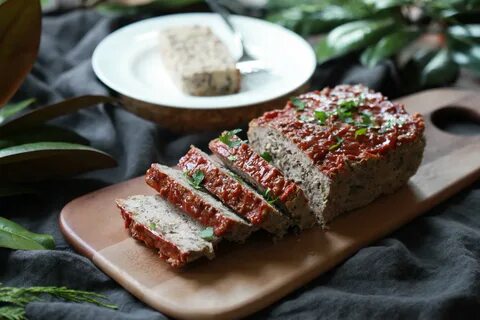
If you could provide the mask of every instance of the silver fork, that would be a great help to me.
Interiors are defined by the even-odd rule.
[[[238,46],[241,50],[241,57],[237,61],[236,66],[242,74],[246,74],[259,72],[264,71],[268,71],[266,64],[262,61],[252,56],[248,51],[245,45],[245,42],[241,33],[237,30],[236,30],[231,21],[229,12],[215,0],[206,0],[207,3],[211,10],[219,15],[234,35],[235,40]]]

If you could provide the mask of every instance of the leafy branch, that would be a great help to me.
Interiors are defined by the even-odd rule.
[[[110,102],[116,102],[114,98],[98,96],[86,96],[74,98],[50,105],[30,110],[34,105],[36,99],[30,99],[14,103],[6,103],[15,93],[31,69],[35,61],[40,38],[41,20],[40,0],[7,0],[0,3],[0,67],[9,77],[0,77],[0,197],[32,192],[31,188],[17,184],[22,183],[54,178],[85,172],[91,170],[107,168],[115,166],[116,162],[111,156],[99,150],[86,146],[88,141],[74,132],[44,123],[55,118],[99,103]]]
[[[388,59],[393,59],[399,68],[408,91],[437,86],[454,81],[458,74],[459,67],[465,67],[480,76],[480,24],[472,24],[475,20],[475,14],[480,13],[480,1],[473,0],[340,0],[311,1],[269,0],[270,9],[267,19],[291,29],[305,36],[325,34],[315,47],[318,62],[322,63],[334,58],[350,54],[358,54],[363,65],[373,67]]]
[[[0,285],[0,304],[4,304],[4,306],[0,307],[0,319],[22,320],[26,319],[25,314],[25,307],[29,302],[42,301],[45,296],[49,296],[54,298],[77,303],[90,303],[99,306],[112,309],[117,309],[116,305],[107,302],[107,297],[101,294],[87,291],[76,290],[63,287],[48,286],[44,287],[39,286],[35,287],[20,288],[16,287],[8,287]]]

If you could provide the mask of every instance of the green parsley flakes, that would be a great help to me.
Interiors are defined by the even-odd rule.
[[[272,157],[270,153],[266,151],[262,152],[260,156],[265,160],[268,162],[271,162],[272,161]]]
[[[220,141],[228,146],[232,148],[237,147],[244,143],[244,141],[238,138],[233,139],[238,133],[242,131],[242,129],[235,129],[233,130],[224,132],[220,135],[219,140]]]
[[[337,136],[334,136],[337,142],[337,143],[334,144],[329,147],[329,150],[332,151],[336,150],[337,149],[343,144],[344,141],[345,140]]]
[[[304,110],[306,105],[304,101],[303,101],[299,98],[295,97],[291,97],[290,99],[291,103],[295,106],[298,111],[302,111]]]
[[[207,241],[213,241],[215,238],[214,230],[212,227],[208,227],[206,228],[199,233],[201,234],[199,234],[201,238]]]
[[[202,189],[201,184],[205,177],[203,172],[199,170],[196,170],[190,177],[189,172],[185,171],[184,170],[184,174],[187,179],[187,180],[192,187],[198,190]]]
[[[314,112],[314,118],[319,121],[317,122],[322,125],[325,124],[325,123],[329,116],[329,114],[326,114],[328,113],[319,109],[316,109]]]
[[[357,129],[355,132],[355,138],[356,140],[358,136],[365,135],[367,131],[367,128],[360,128],[361,129]]]
[[[157,226],[156,227],[156,223],[153,222],[149,224],[149,228],[152,230],[156,230]]]
[[[236,161],[237,159],[238,158],[234,155],[230,155],[226,158],[230,161]]]
[[[274,197],[272,196],[272,192],[270,188],[267,188],[267,189],[263,194],[264,199],[269,203],[267,204],[273,205],[278,201],[278,197]]]

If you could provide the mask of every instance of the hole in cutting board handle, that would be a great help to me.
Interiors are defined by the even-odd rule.
[[[448,106],[437,110],[432,113],[431,116],[432,123],[441,130],[458,135],[480,135],[480,112],[474,110],[469,108],[457,106]]]

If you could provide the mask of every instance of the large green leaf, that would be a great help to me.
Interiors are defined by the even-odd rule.
[[[459,69],[457,64],[453,60],[451,53],[446,49],[442,49],[427,63],[422,71],[421,70],[420,82],[423,87],[432,87],[446,84],[451,82],[457,77]]]
[[[0,149],[18,145],[36,142],[66,142],[82,144],[88,144],[88,140],[74,132],[73,131],[49,125],[43,125],[31,128],[30,128],[23,131],[0,137]]]
[[[391,8],[395,7],[399,7],[403,5],[406,5],[411,4],[415,1],[409,0],[363,0],[363,2],[367,5],[371,6],[374,10],[382,10]]]
[[[35,100],[36,99],[26,99],[28,100],[24,100],[17,103],[13,103],[5,105],[1,110],[0,108],[0,124],[6,120],[8,118],[20,112],[32,104]]]
[[[0,81],[0,107],[7,103],[17,90],[31,69],[36,58],[39,46],[41,27],[41,10],[39,0],[8,0],[0,5],[0,68],[1,72]]]
[[[23,227],[16,223],[7,219],[0,217],[0,247],[23,250],[31,250],[54,249],[55,247],[54,239],[51,235],[43,234],[37,234],[29,231]]]
[[[83,108],[89,107],[95,104],[109,102],[114,103],[118,100],[114,98],[105,96],[82,96],[79,97],[68,99],[58,103],[33,110],[18,117],[6,121],[0,128],[0,136],[3,136],[8,133],[23,131],[24,130],[41,124],[56,117],[68,114]]]
[[[452,26],[448,28],[448,33],[452,36],[458,38],[469,38],[478,42],[480,39],[480,24],[471,24],[469,25],[458,25]]]
[[[453,51],[452,56],[455,62],[463,67],[468,69],[479,75],[480,75],[480,44],[472,44],[468,41],[464,41],[464,39],[460,38],[449,38],[449,45]]]
[[[319,44],[316,48],[317,55],[320,63],[329,58],[342,55],[365,47],[377,41],[380,37],[394,28],[394,20],[390,18],[385,19],[371,20],[363,20],[347,23],[332,30],[328,35],[325,43]],[[320,60],[321,57],[324,60]]]
[[[103,152],[93,148],[77,144],[57,142],[37,142],[0,149],[0,179],[5,179],[6,181],[25,182],[36,181],[48,178],[56,178],[80,173],[98,169],[110,168],[116,165],[115,159]]]
[[[368,11],[364,10],[360,7],[329,5],[324,4],[326,3],[319,3],[314,5],[297,5],[268,16],[267,19],[272,22],[276,23],[293,30],[305,36],[313,34],[321,33],[339,25],[357,18],[363,17]]]
[[[403,49],[407,45],[416,38],[420,34],[417,32],[404,29],[392,33],[382,38],[379,42],[372,46],[368,48],[362,53],[361,58],[361,63],[367,66],[372,67],[381,61],[390,57],[394,55]]]

